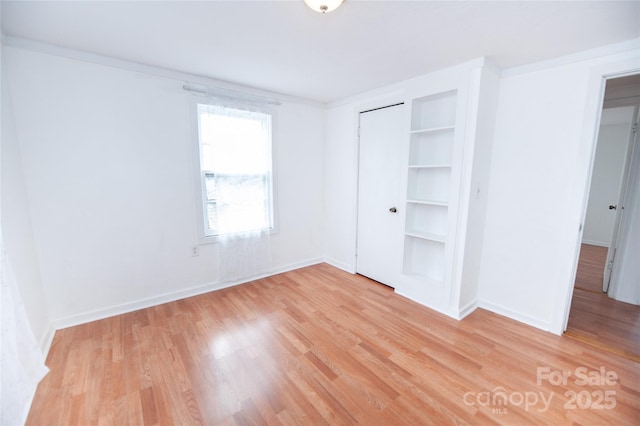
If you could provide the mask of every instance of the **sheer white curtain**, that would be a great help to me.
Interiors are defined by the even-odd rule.
[[[219,237],[219,273],[221,282],[230,282],[252,277],[259,275],[266,272],[271,268],[270,230],[256,230],[229,234],[224,234]]]
[[[231,282],[256,276],[268,271],[271,266],[270,231],[272,224],[272,204],[271,181],[272,171],[271,148],[272,114],[258,107],[226,105],[219,104],[203,106],[201,111],[206,114],[200,118],[202,169],[210,172],[214,176],[215,188],[207,189],[209,198],[213,200],[210,204],[215,205],[214,222],[218,237],[219,268],[220,282]]]
[[[29,406],[39,382],[46,374],[48,370],[44,363],[44,358],[38,347],[37,343],[30,328],[17,286],[16,280],[9,263],[2,240],[0,241],[1,273],[1,285],[0,289],[1,303],[1,366],[0,373],[1,377],[0,396],[1,404],[0,425],[16,425],[23,424],[28,413]]]
[[[224,176],[217,179],[217,191],[221,201],[217,202],[217,213],[219,266],[220,282],[231,282],[259,275],[268,271],[271,266],[271,256],[268,200],[265,194],[267,190],[264,175],[251,175],[249,176]]]

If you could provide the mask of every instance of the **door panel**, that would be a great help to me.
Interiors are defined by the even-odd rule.
[[[619,146],[615,174],[618,179],[614,179],[609,185],[610,198],[616,203],[606,206],[607,202],[602,202],[601,209],[608,208],[611,216],[611,231],[608,243],[608,252],[603,277],[603,292],[608,292],[619,239],[619,233],[620,225],[624,211],[625,195],[629,177],[631,153],[635,136],[633,126],[637,113],[637,109],[633,107],[622,107],[603,111],[603,123],[608,115],[617,114],[625,119],[619,119],[612,124],[601,124],[596,151],[596,163],[594,167],[592,178],[592,187],[598,187],[594,183],[599,162],[603,158],[599,155],[600,144],[616,142]],[[606,184],[608,180],[600,178],[596,183]],[[612,133],[608,139],[603,137],[609,135],[606,133],[617,130],[618,134]],[[591,189],[589,204],[593,194],[597,192],[596,189]]]
[[[356,271],[361,274],[394,288],[400,275],[401,239],[400,185],[402,166],[401,155],[402,149],[404,105],[397,105],[361,113],[360,117],[359,179],[358,188],[357,264]]]

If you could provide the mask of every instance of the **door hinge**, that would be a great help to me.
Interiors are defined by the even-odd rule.
[[[632,128],[632,132],[635,134],[637,131],[638,124],[637,122],[633,124]]]

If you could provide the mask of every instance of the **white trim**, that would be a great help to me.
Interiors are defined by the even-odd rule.
[[[50,349],[54,338],[56,329],[54,328],[52,324],[48,324],[47,328],[41,337],[38,343],[39,348],[43,355],[46,360]]]
[[[470,70],[478,67],[482,67],[486,61],[486,57],[480,57],[447,67],[427,71],[422,75],[363,92],[325,104],[330,109],[351,104],[360,105],[365,103],[384,102],[382,100],[394,94],[408,93],[412,93],[411,98],[418,98],[432,94],[443,92],[448,90],[438,90],[439,85],[435,87],[429,83],[438,80],[437,75],[454,76],[453,80],[461,73],[466,73]],[[446,78],[451,82],[451,77]]]
[[[609,243],[607,242],[600,242],[583,239],[582,242],[584,244],[592,245],[596,246],[605,247],[609,248]]]
[[[286,101],[320,107],[324,107],[323,103],[299,97],[269,91],[250,86],[230,82],[209,77],[141,63],[69,48],[62,47],[9,35],[2,35],[2,45],[12,48],[16,48],[95,64],[166,78],[184,83],[190,83],[201,84],[214,90],[239,92],[267,98],[276,98],[281,101]]]
[[[479,300],[477,307],[488,310],[499,315],[500,315],[531,326],[547,332],[552,332],[561,336],[563,332],[557,333],[551,330],[550,322],[541,321],[538,319],[491,302],[484,300]]]
[[[223,285],[217,282],[205,284],[174,292],[167,293],[138,300],[108,307],[71,315],[61,318],[55,319],[51,322],[57,330],[79,325],[143,309],[182,299],[233,286],[236,283],[230,283]]]
[[[451,196],[450,205],[447,215],[454,225],[453,229],[449,228],[447,238],[451,238],[452,243],[451,255],[449,301],[458,305],[463,287],[463,276],[468,234],[467,230],[470,218],[470,208],[471,196],[472,190],[474,163],[478,125],[478,112],[481,107],[480,100],[480,91],[482,87],[482,67],[469,70],[467,80],[456,89],[456,130],[461,133],[461,142],[459,158],[459,171],[454,174],[456,160],[452,161],[451,178]],[[461,319],[460,315],[462,311],[458,309],[457,319]],[[454,159],[455,157],[455,145],[458,141],[454,139]],[[466,104],[459,101],[466,98]],[[452,186],[457,180],[457,187]],[[463,117],[460,121],[458,117]]]
[[[636,38],[617,43],[608,45],[601,47],[594,48],[550,59],[519,66],[503,69],[501,73],[501,77],[507,77],[539,71],[563,66],[575,63],[594,59],[598,59],[607,56],[630,51],[637,51],[640,47],[640,38]]]
[[[427,305],[421,301],[417,298],[410,294],[410,292],[406,292],[406,288],[400,288],[402,289],[395,288],[394,291],[395,293],[420,305],[426,308],[434,311],[454,319],[458,319],[454,314],[446,309],[441,308],[435,305]]]
[[[253,95],[242,92],[223,90],[214,88],[212,89],[200,84],[191,85],[193,84],[184,83],[182,89],[193,94],[203,96],[208,98],[215,99],[217,103],[223,104],[227,102],[234,104],[240,102],[257,106],[280,106],[281,102],[275,98],[270,98],[262,96]]]
[[[459,310],[458,316],[458,320],[461,320],[472,313],[479,307],[479,304],[478,300],[474,300],[466,305],[466,306]]]
[[[244,282],[239,282],[235,285],[252,281],[287,272],[319,264],[324,263],[324,258],[320,257],[313,258],[298,262],[287,264],[279,267],[273,268],[268,273],[263,276],[256,277]]]
[[[28,401],[23,410],[23,418],[21,423],[19,424],[26,424],[29,414],[31,410],[36,393],[38,389],[38,385],[34,387],[30,397]]]
[[[406,292],[405,289],[401,289],[395,288],[395,293],[401,296],[419,304],[427,309],[432,310],[439,313],[456,320],[459,321],[463,319],[467,316],[474,312],[477,308],[481,307],[479,300],[474,300],[469,303],[465,306],[459,310],[442,308],[438,306],[434,305],[428,305],[418,299],[410,294],[410,292]]]
[[[225,283],[213,282],[174,292],[167,293],[105,308],[72,315],[54,320],[41,340],[40,347],[44,354],[47,355],[56,330],[62,329],[144,309],[210,292],[232,287],[287,272],[322,263],[326,263],[351,274],[355,274],[353,268],[348,265],[330,258],[312,258],[307,260],[293,263],[274,268],[267,273],[234,282]],[[549,324],[528,316],[486,301],[473,301],[461,309],[457,315],[434,306],[425,305],[410,295],[396,289],[395,293],[422,306],[457,320],[461,320],[473,312],[479,307],[540,329],[549,332]]]
[[[195,286],[186,289],[141,299],[135,301],[67,316],[53,320],[52,325],[57,330],[66,328],[99,320],[118,315],[124,314],[151,307],[183,299],[218,290],[235,286],[290,271],[325,262],[323,258],[312,258],[307,260],[289,264],[274,268],[266,273],[253,277],[227,283],[213,282]]]
[[[357,273],[355,268],[356,267],[336,260],[328,257],[323,258],[323,262],[338,269],[342,270],[351,274],[355,274]]]
[[[49,322],[43,334],[40,338],[38,342],[38,346],[43,356],[43,359],[46,360],[48,356],[53,340],[56,330]],[[26,405],[24,413],[24,417],[21,424],[25,424],[27,420],[30,411],[37,391],[37,387],[34,387],[31,395]]]

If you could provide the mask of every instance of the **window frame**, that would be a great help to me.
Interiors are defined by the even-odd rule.
[[[206,186],[206,175],[216,171],[204,170],[201,165],[200,118],[198,110],[198,105],[211,105],[271,115],[271,136],[270,147],[271,167],[267,177],[270,181],[269,189],[271,225],[269,230],[271,235],[278,233],[278,212],[276,176],[277,115],[275,108],[263,104],[231,99],[196,95],[190,104],[189,110],[192,126],[192,149],[194,184],[197,238],[198,244],[208,244],[217,243],[220,239],[220,235],[210,233],[208,227],[208,216],[207,207],[209,203]]]

